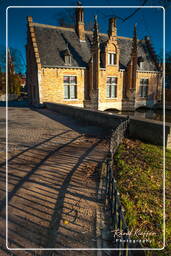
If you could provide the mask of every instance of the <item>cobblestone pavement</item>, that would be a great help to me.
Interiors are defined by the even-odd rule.
[[[69,118],[50,111],[45,109],[36,110],[27,108],[9,108],[9,132],[8,137],[9,141],[8,170],[8,189],[9,193],[8,198],[8,247],[13,249],[20,248],[96,248],[96,211],[100,204],[97,199],[98,182],[99,178],[98,173],[95,169],[98,163],[104,159],[108,148],[107,143],[102,137],[105,133],[101,128],[82,125]],[[0,141],[1,139],[0,156],[0,162],[1,186],[0,190],[1,200],[0,208],[1,212],[1,220],[0,224],[1,232],[1,248],[0,255],[11,255],[15,256],[36,255],[96,255],[96,251],[90,251],[86,250],[76,251],[59,250],[55,251],[28,251],[14,250],[10,251],[5,248],[5,157],[5,108],[0,108],[1,113]]]

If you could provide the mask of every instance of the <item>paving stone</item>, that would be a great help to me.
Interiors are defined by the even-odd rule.
[[[9,108],[8,135],[8,190],[9,194],[8,199],[8,247],[14,248],[96,248],[96,211],[99,206],[99,202],[97,198],[97,192],[99,179],[97,171],[95,172],[97,164],[104,159],[108,150],[107,142],[103,139],[105,131],[99,127],[86,126],[69,118],[50,111],[45,109],[13,108]],[[0,156],[2,156],[0,160],[1,186],[0,195],[2,199],[0,205],[2,219],[0,223],[1,233],[1,243],[5,236],[5,152],[4,148],[5,136],[5,113],[4,108],[0,108],[1,114],[1,120],[0,137],[1,141]],[[13,251],[14,255],[52,255],[47,251],[40,250],[36,252],[32,251]],[[77,251],[53,251],[54,255],[80,255]],[[91,255],[96,255],[95,251],[81,251],[81,255]],[[2,248],[0,255],[10,255],[9,252]]]

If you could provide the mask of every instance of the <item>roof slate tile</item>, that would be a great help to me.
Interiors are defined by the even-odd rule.
[[[91,52],[92,34],[88,33],[85,34],[85,42],[80,42],[78,37],[75,31],[58,29],[58,28],[54,29],[47,27],[42,27],[35,24],[35,31],[36,39],[39,51],[41,64],[45,67],[48,66],[55,67],[60,66],[65,66],[64,58],[63,53],[66,50],[67,46],[71,54],[71,67],[87,67],[89,61],[91,57]],[[142,57],[144,61],[142,70],[149,71],[157,71],[156,67],[151,57],[144,40],[140,40],[142,41],[138,41],[138,56]],[[130,59],[131,50],[132,46],[132,41],[127,39],[123,39],[117,38],[120,51],[120,68],[125,69]],[[108,39],[108,34],[105,35],[100,35],[100,45],[102,51],[104,44]]]

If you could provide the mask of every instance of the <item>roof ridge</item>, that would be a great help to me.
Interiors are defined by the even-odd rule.
[[[45,24],[33,22],[32,25],[35,26],[43,27],[48,28],[56,29],[60,29],[62,30],[75,32],[75,29],[74,28],[70,28],[58,26]],[[121,39],[132,40],[132,38],[128,37],[121,36],[117,36],[117,38]],[[107,36],[108,38],[108,34],[106,33],[99,33],[100,36]],[[85,33],[89,34],[93,34],[93,32],[88,30],[85,30]],[[138,41],[140,41],[139,38]]]
[[[33,22],[32,25],[35,26],[48,28],[57,29],[66,30],[75,32],[74,28],[67,28],[58,26],[45,24],[37,23]]]
[[[117,36],[117,38],[121,39],[132,40],[132,38],[128,37],[121,36]],[[108,34],[106,33],[99,33],[100,36],[104,36],[108,37]],[[89,34],[93,34],[93,32],[91,31],[85,31],[85,33]],[[139,39],[138,40],[139,42]]]

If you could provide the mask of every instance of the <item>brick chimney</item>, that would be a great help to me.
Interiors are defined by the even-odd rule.
[[[108,32],[109,38],[115,36],[117,36],[116,19],[117,18],[110,18],[109,21],[109,25]]]
[[[76,32],[78,36],[80,41],[85,41],[85,34],[84,19],[84,11],[82,7],[82,3],[79,1],[77,2],[76,15]]]

